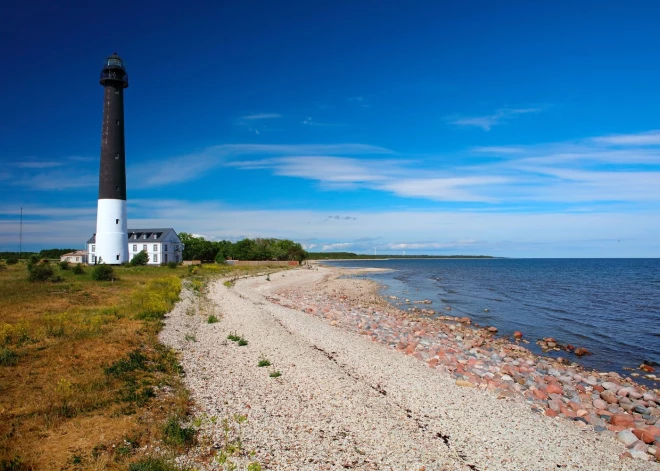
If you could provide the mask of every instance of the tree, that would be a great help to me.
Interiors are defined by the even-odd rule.
[[[146,265],[149,261],[149,256],[145,250],[142,250],[142,251],[134,255],[134,256],[129,263],[133,266],[142,266]]]

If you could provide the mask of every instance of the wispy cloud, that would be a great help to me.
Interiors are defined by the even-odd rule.
[[[283,118],[283,115],[279,113],[257,113],[255,114],[250,114],[239,117],[235,122],[236,126],[241,126],[246,128],[257,135],[261,135],[261,130],[269,130],[266,121]]]
[[[594,141],[599,143],[615,145],[640,146],[660,145],[660,130],[654,130],[654,131],[632,134],[623,134],[606,136],[594,138]]]
[[[542,112],[543,108],[539,107],[531,107],[529,108],[504,108],[497,110],[494,114],[478,116],[456,118],[456,117],[449,118],[449,123],[459,126],[468,126],[479,127],[488,132],[493,126],[505,123],[518,115]]]
[[[28,161],[24,162],[20,162],[17,166],[20,168],[33,169],[40,169],[58,167],[64,165],[64,163],[60,161]]]
[[[242,144],[231,144],[208,147],[198,152],[159,160],[156,166],[152,161],[141,163],[130,168],[128,173],[130,181],[132,187],[154,187],[185,182],[197,179],[213,169],[225,165],[231,165],[243,168],[264,168],[270,166],[267,160],[254,160],[255,156],[261,157],[271,155],[286,155],[290,156],[305,155],[370,155],[395,154],[391,150],[381,147],[363,144],[350,144],[308,145]],[[238,156],[251,157],[247,160],[235,161]]]
[[[245,115],[239,118],[239,121],[254,121],[268,119],[275,119],[284,117],[279,113],[259,113],[255,114]]]

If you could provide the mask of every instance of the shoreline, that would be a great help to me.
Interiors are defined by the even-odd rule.
[[[536,365],[528,364],[525,351],[498,339],[488,340],[460,322],[438,326],[400,311],[378,295],[375,281],[343,277],[352,271],[321,266],[317,269],[285,272],[240,281],[231,289],[216,281],[207,293],[220,323],[208,325],[201,316],[191,316],[175,309],[167,320],[162,335],[163,342],[183,352],[182,364],[186,373],[185,381],[201,415],[221,417],[243,412],[250,418],[242,430],[245,446],[251,448],[265,469],[351,469],[501,470],[538,469],[660,469],[660,464],[642,461],[650,458],[649,448],[628,450],[606,425],[600,434],[587,431],[594,428],[590,415],[567,398],[575,378],[549,364],[542,375]],[[535,401],[532,391],[547,392],[559,415],[580,417],[574,421],[550,418]],[[574,388],[575,396],[583,401],[611,377],[598,377],[582,391]],[[273,379],[255,365],[264,354],[283,376]],[[212,442],[223,435],[218,424],[204,423],[200,429]],[[244,335],[250,344],[239,349],[225,339],[231,331]],[[208,456],[209,448],[192,452],[180,462],[199,465],[202,456]],[[496,359],[482,355],[487,347],[497,349]],[[485,342],[482,347],[463,348],[474,340]],[[196,335],[196,342],[187,342],[183,336]],[[525,384],[526,377],[544,385]],[[483,376],[475,375],[474,369],[483,369]],[[454,343],[459,335],[462,348]],[[248,458],[236,457],[243,464]],[[202,469],[221,469],[210,465]]]

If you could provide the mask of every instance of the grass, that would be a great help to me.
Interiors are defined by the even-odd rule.
[[[162,346],[157,339],[163,316],[178,298],[183,270],[162,270],[157,267],[131,268],[115,268],[116,278],[113,283],[94,281],[89,269],[77,274],[72,270],[59,270],[60,283],[33,283],[28,281],[26,264],[20,263],[0,271],[0,379],[0,470],[63,469],[79,462],[87,469],[102,461],[107,462],[107,469],[127,469],[130,456],[121,456],[123,436],[136,436],[142,444],[160,440],[162,427],[170,410],[186,414],[189,400],[179,378],[181,370],[174,353]],[[168,387],[168,394],[156,394],[164,385]]]
[[[258,367],[266,367],[271,365],[270,361],[266,359],[266,358],[262,356],[259,360],[258,363]]]
[[[214,315],[209,315],[207,319],[207,323],[210,324],[211,324],[219,322],[219,319]]]
[[[276,378],[281,376],[281,372],[279,371],[274,371],[270,373],[269,376],[273,378]]]
[[[93,267],[57,271],[62,281],[29,282],[26,264],[17,262],[0,269],[0,425],[0,470],[60,469],[171,470],[176,469],[170,462],[142,455],[148,447],[158,447],[166,454],[180,445],[164,445],[164,428],[171,416],[182,418],[189,412],[190,400],[180,380],[182,371],[175,353],[159,343],[157,336],[165,315],[178,299],[183,277],[196,282],[197,290],[204,291],[209,279],[219,276],[239,277],[256,273],[259,267],[196,266],[192,275],[186,267],[169,268],[153,267],[114,267],[114,282],[92,280]],[[132,437],[131,443],[140,443],[140,449],[126,446],[124,437]]]
[[[242,336],[238,335],[234,332],[231,332],[227,337],[227,339],[235,342],[240,346],[244,346],[248,345],[248,341],[244,338]]]

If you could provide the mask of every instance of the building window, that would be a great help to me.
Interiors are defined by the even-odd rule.
[[[92,245],[91,248],[91,252],[95,252],[95,245]]]
[[[179,244],[175,245],[175,251],[179,251],[179,245],[177,245]]]
[[[168,251],[168,247],[166,243],[164,246],[164,251],[167,252]]]
[[[119,222],[119,219],[116,219],[116,223],[118,226]]]
[[[153,236],[154,239],[158,239],[156,238],[158,237],[156,233],[154,233]]]
[[[147,246],[145,243],[143,246],[143,250],[146,251],[147,251]]]
[[[145,234],[147,233],[143,234],[143,239],[146,239],[147,238],[147,234]]]
[[[80,257],[76,257],[76,262],[79,262],[80,261]]]
[[[133,245],[133,252],[137,252],[137,245]]]
[[[120,259],[120,255],[118,253],[116,256],[116,260],[119,260]]]
[[[155,255],[154,253],[153,258],[154,263],[157,263],[158,261],[158,255]]]
[[[158,251],[158,244],[154,244],[153,247],[153,251],[156,252]]]
[[[178,262],[179,261],[179,257],[177,253],[175,256],[175,260]]]

